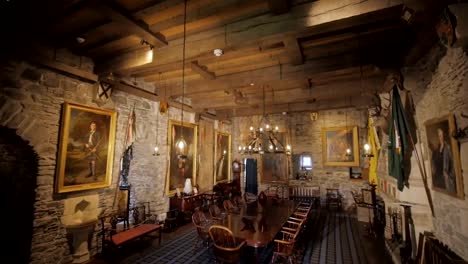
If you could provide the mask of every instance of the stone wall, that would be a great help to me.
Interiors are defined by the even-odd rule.
[[[414,100],[416,112],[416,123],[425,159],[425,163],[428,174],[429,186],[432,187],[430,153],[427,140],[425,124],[428,120],[445,116],[453,112],[458,128],[465,128],[468,124],[468,119],[460,117],[462,113],[468,113],[468,57],[462,48],[448,48],[436,46],[414,67],[404,69],[405,87],[411,91]],[[436,214],[433,218],[434,231],[436,236],[464,258],[468,260],[468,225],[466,221],[468,217],[468,202],[465,198],[447,194],[430,188]],[[466,195],[468,190],[468,181],[467,172],[465,167],[460,184],[464,184],[461,192]],[[461,143],[461,161],[466,159],[466,143]],[[414,177],[421,178],[416,166],[412,166],[415,172]],[[466,164],[462,163],[463,168]]]
[[[0,93],[0,125],[17,130],[17,134],[30,144],[39,157],[39,163],[37,181],[31,263],[70,263],[72,258],[67,238],[67,232],[60,220],[64,210],[63,203],[65,199],[93,194],[99,194],[99,208],[104,215],[116,210],[114,202],[118,187],[118,181],[120,158],[124,149],[124,136],[130,111],[135,105],[137,137],[134,146],[134,157],[130,165],[129,182],[132,187],[131,206],[142,202],[151,201],[151,213],[158,214],[168,210],[168,200],[164,193],[167,163],[167,119],[180,119],[180,110],[171,107],[169,112],[161,116],[158,110],[158,103],[116,91],[107,102],[96,99],[97,90],[96,86],[59,73],[22,62],[15,61],[2,65]],[[95,107],[112,110],[118,113],[111,187],[92,190],[57,194],[54,187],[56,169],[62,106],[65,101]],[[68,53],[61,53],[62,61],[69,62],[80,61],[80,65],[73,65],[92,72],[93,63],[85,58],[79,59]],[[153,156],[153,149],[156,143],[156,130],[158,126],[158,131],[161,156]],[[96,235],[99,230],[97,226],[90,247],[91,256],[97,253]],[[184,113],[184,122],[194,122],[194,114]]]
[[[359,144],[360,149],[367,140],[367,110],[350,109],[331,110],[318,112],[318,117],[316,121],[311,120],[309,113],[296,113],[284,115],[275,115],[269,116],[272,124],[277,124],[279,127],[279,131],[288,134],[288,138],[287,142],[291,143],[293,155],[306,153],[311,155],[313,163],[313,169],[305,182],[295,180],[296,168],[291,168],[287,177],[291,185],[299,184],[316,185],[320,185],[322,196],[326,194],[326,188],[338,188],[344,197],[344,206],[348,207],[353,204],[353,199],[350,191],[360,189],[367,186],[367,179],[362,179],[358,180],[350,179],[349,172],[349,167],[335,167],[323,166],[322,157],[322,128],[354,126],[358,126]],[[248,157],[250,156],[240,155],[237,151],[239,145],[245,142],[248,137],[249,126],[257,126],[261,117],[257,116],[251,117],[241,117],[233,119],[233,143],[234,157],[239,159]],[[365,165],[364,159],[360,158],[360,166],[352,169],[359,172]],[[264,190],[271,184],[267,183],[259,182],[259,190]],[[261,162],[258,162],[259,177],[261,180]],[[252,155],[253,158],[261,159],[261,155]],[[290,157],[290,164],[292,164],[292,158]]]

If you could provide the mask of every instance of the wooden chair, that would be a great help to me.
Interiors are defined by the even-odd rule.
[[[212,225],[209,229],[209,234],[213,243],[213,251],[216,261],[222,263],[236,263],[241,260],[242,250],[243,246],[246,244],[245,240],[241,241],[237,240],[230,229],[226,227],[218,225]]]
[[[211,204],[209,207],[209,212],[212,219],[217,221],[221,221],[225,218],[226,214],[223,212],[221,210],[218,206],[217,204]]]
[[[213,223],[212,221],[207,219],[204,213],[200,210],[196,210],[192,215],[192,222],[195,227],[197,231],[197,238],[194,245],[194,250],[198,249],[198,244],[201,242],[203,246],[209,246],[210,242],[210,237],[208,233],[208,229]]]
[[[321,195],[320,186],[313,186],[312,189],[312,201],[315,208],[320,208],[321,206]]]
[[[239,208],[243,207],[245,204],[241,196],[239,195],[235,195],[232,199],[234,206],[235,206]]]
[[[234,205],[231,201],[232,200],[224,200],[223,202],[223,206],[226,212],[229,213],[236,213],[236,214],[240,213],[240,208]]]
[[[338,189],[332,188],[327,188],[326,191],[326,203],[327,209],[330,209],[330,206],[335,206],[339,209],[340,209],[342,204],[341,198],[341,194],[340,194]]]
[[[258,197],[258,201],[263,207],[266,204],[268,199],[265,193],[263,191],[259,193]]]
[[[177,209],[172,209],[166,213],[166,217],[164,221],[164,230],[168,232],[171,232],[178,228],[178,215],[179,213]]]
[[[283,230],[280,231],[280,236],[279,238],[274,240],[274,245],[275,243],[273,255],[270,263],[277,263],[276,261],[280,259],[284,260],[292,264],[293,263],[295,262],[295,246],[297,235],[299,233],[290,232]]]
[[[358,204],[359,207],[362,207],[367,209],[368,215],[368,223],[366,227],[365,228],[368,234],[369,235],[373,237],[377,235],[374,232],[373,214],[374,206],[372,199],[372,191],[369,189],[361,189],[361,194],[360,199],[361,197],[361,203]]]

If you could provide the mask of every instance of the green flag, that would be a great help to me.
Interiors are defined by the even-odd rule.
[[[391,115],[389,130],[389,139],[388,146],[389,150],[388,155],[388,174],[397,179],[398,184],[398,188],[401,192],[404,186],[405,178],[404,158],[408,149],[407,135],[409,134],[409,126],[405,114],[405,110],[402,104],[397,86],[396,84],[393,88]]]

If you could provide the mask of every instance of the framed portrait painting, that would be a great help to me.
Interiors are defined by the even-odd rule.
[[[348,167],[359,166],[359,160],[358,137],[357,127],[355,126],[353,127],[342,127],[322,128],[322,144],[323,166],[344,166]],[[351,151],[347,152],[348,148]]]
[[[220,182],[225,182],[229,181],[230,177],[231,167],[231,134],[221,132],[217,130],[215,132],[214,157],[215,158],[214,163],[214,185]]]
[[[177,189],[184,190],[184,185],[187,179],[190,179],[192,185],[196,185],[196,179],[197,135],[197,125],[173,120],[169,120],[168,132],[169,162],[166,180],[166,195],[172,195],[176,193]]]
[[[114,152],[116,121],[116,112],[108,110],[94,108],[82,105],[65,102],[63,108],[60,136],[56,184],[57,192],[61,193],[107,187],[110,186],[111,181]]]
[[[430,157],[432,184],[433,189],[447,194],[461,198],[464,198],[462,176],[460,160],[458,143],[456,139],[451,136],[453,131],[455,131],[455,120],[453,114],[449,114],[442,117],[429,120],[425,122],[425,126]]]
[[[262,156],[262,162],[263,172],[261,176],[261,182],[266,183],[286,183],[288,176],[288,155],[281,153],[264,153]]]

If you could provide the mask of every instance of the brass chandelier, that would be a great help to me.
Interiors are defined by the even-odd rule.
[[[263,114],[260,120],[257,129],[250,125],[249,132],[249,139],[245,144],[241,144],[238,148],[239,154],[260,154],[262,155],[266,153],[284,154],[289,155],[291,154],[291,148],[290,144],[286,145],[278,138],[279,132],[279,127],[276,125],[271,125],[270,121],[268,117],[265,112],[265,86],[263,86]]]

